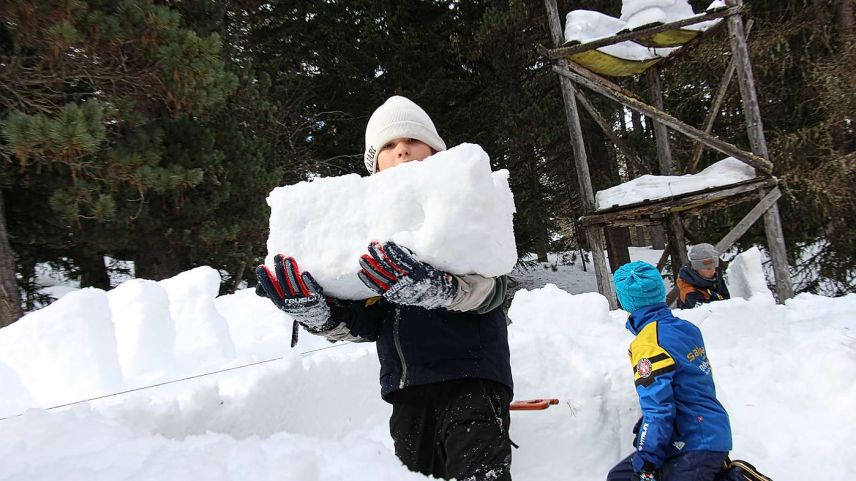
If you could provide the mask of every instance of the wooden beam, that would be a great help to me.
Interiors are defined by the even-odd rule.
[[[673,160],[668,135],[668,131],[665,125],[655,118],[652,118],[658,156],[660,175],[668,176],[672,174]],[[653,106],[660,111],[665,111],[664,106],[658,68],[655,66],[646,71],[646,76],[648,81],[649,93]]]
[[[703,131],[708,134],[712,133],[713,126],[723,104],[736,69],[735,59],[732,57],[726,69],[703,126]],[[683,171],[685,173],[695,173],[702,154],[704,145],[700,141],[695,141],[693,151],[690,160]],[[746,32],[748,37],[754,21],[750,19],[747,23]]]
[[[715,245],[715,249],[720,253],[729,249],[739,238],[743,236],[756,221],[771,207],[776,204],[777,200],[781,197],[781,193],[780,188],[776,187],[768,192],[754,208],[736,225]]]
[[[740,17],[735,16],[728,19],[729,36],[738,79],[751,147],[753,152],[764,159],[769,159],[769,154],[764,133],[763,126],[754,80],[749,52],[743,23]],[[787,258],[787,254],[778,206],[773,204],[764,214],[765,231],[776,282],[777,301],[782,303],[794,295]],[[726,0],[729,7],[738,8],[743,6],[743,0]]]
[[[606,135],[613,143],[636,168],[641,172],[647,170],[645,165],[640,156],[625,143],[621,137],[616,134],[612,128],[596,108],[588,99],[579,88],[573,85],[574,92],[578,101]]]
[[[580,193],[585,213],[594,211],[595,203],[588,163],[574,90],[571,80],[559,75],[560,84],[564,102],[564,106],[573,148],[578,181],[580,186]],[[607,298],[611,309],[616,309],[618,305],[604,252],[606,244],[602,226],[592,226],[585,228],[595,270],[599,292]],[[559,46],[563,41],[561,22],[555,0],[545,0],[551,36],[555,45]],[[567,61],[563,59],[558,59],[558,66],[567,69]]]
[[[679,29],[683,27],[721,18],[737,15],[742,12],[742,8],[729,8],[727,9],[708,13],[653,27],[628,32],[596,40],[582,44],[556,48],[549,51],[547,57],[554,60],[567,57],[571,55],[630,40],[646,37],[662,32]]]
[[[731,144],[687,124],[670,115],[642,102],[606,87],[603,82],[595,81],[580,74],[575,70],[585,70],[585,68],[567,61],[567,65],[555,65],[552,69],[562,76],[581,84],[594,91],[625,105],[630,108],[659,121],[673,129],[689,137],[697,140],[714,149],[744,162],[765,174],[770,175],[772,171],[772,164],[764,158],[745,151]],[[588,72],[591,76],[595,74]]]
[[[664,216],[675,209],[679,212],[697,205],[701,205],[712,201],[726,198],[744,193],[748,193],[776,186],[777,182],[773,179],[757,177],[746,181],[725,186],[719,186],[699,191],[680,194],[653,200],[646,200],[630,204],[605,208],[584,216],[583,222],[586,226],[595,223],[604,223],[595,219],[605,219],[612,215],[621,214],[628,215],[648,215],[659,213]]]

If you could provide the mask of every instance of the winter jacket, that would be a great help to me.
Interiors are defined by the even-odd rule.
[[[631,343],[629,353],[634,372],[635,383],[642,410],[642,421],[636,440],[637,450],[633,457],[633,466],[636,471],[659,468],[666,459],[691,451],[707,451],[728,452],[732,446],[731,430],[728,415],[716,397],[710,364],[700,330],[690,322],[674,317],[665,302],[640,308],[632,313],[626,326],[636,337]]]
[[[485,301],[476,303],[481,308],[467,312],[439,309],[428,310],[423,308],[393,304],[381,298],[373,298],[366,301],[337,301],[332,307],[332,314],[338,326],[325,334],[329,339],[376,342],[380,366],[381,397],[388,400],[390,394],[404,387],[457,379],[474,378],[491,380],[507,386],[510,393],[513,388],[507,333],[507,319],[497,300],[497,293],[487,294]],[[505,280],[501,278],[501,286],[496,288],[504,294]]]
[[[703,277],[688,264],[682,267],[679,273],[677,284],[680,290],[680,295],[677,303],[677,307],[682,309],[696,307],[697,305],[730,298],[730,295],[721,274],[718,269],[714,279],[707,279]]]

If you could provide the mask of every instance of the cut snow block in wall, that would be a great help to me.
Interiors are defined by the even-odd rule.
[[[761,251],[756,247],[752,247],[734,258],[729,264],[727,271],[727,283],[729,291],[732,297],[738,297],[747,299],[754,298],[760,298],[774,302],[774,296],[768,287],[762,264]]]
[[[0,330],[0,361],[15,370],[35,402],[44,406],[70,402],[119,391],[125,386],[118,359],[112,317],[105,292],[94,288],[87,288],[70,293],[48,306],[25,316],[13,324]]]
[[[166,292],[169,299],[169,310],[175,325],[176,336],[174,353],[180,364],[187,369],[195,370],[221,366],[235,357],[235,349],[229,333],[228,323],[217,311],[214,300],[218,296],[221,278],[218,272],[211,267],[203,266],[184,272],[173,277],[159,282]]]
[[[17,372],[4,362],[0,361],[0,394],[0,417],[14,416],[36,405],[29,392],[21,380]]]
[[[493,277],[509,273],[517,261],[512,219],[515,208],[506,170],[491,172],[489,157],[479,145],[462,144],[418,162],[409,162],[368,177],[361,177],[355,174],[314,180],[274,189],[267,200],[271,210],[267,265],[273,268],[273,256],[279,253],[294,257],[302,270],[310,272],[321,285],[327,295],[344,299],[362,299],[376,295],[358,280],[359,257],[366,253],[369,242],[392,240],[413,250],[420,260],[454,274],[476,274]]]
[[[175,368],[174,344],[176,335],[174,322],[171,316],[169,298],[164,288],[156,281],[141,279],[135,279],[124,282],[106,294],[113,314],[119,359],[125,379],[138,378],[143,381],[161,380],[164,376]]]

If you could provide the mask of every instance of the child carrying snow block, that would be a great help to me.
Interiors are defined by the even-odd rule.
[[[310,273],[301,271],[295,258],[275,255],[273,272],[263,265],[256,270],[263,293],[310,332],[335,340],[376,342],[380,365],[381,397],[394,406],[389,425],[397,456],[409,469],[440,478],[510,480],[509,403],[513,395],[506,318],[501,307],[506,287],[506,277],[490,278],[473,275],[454,275],[426,264],[407,248],[389,241],[369,243],[366,253],[353,261],[360,265],[359,279],[378,296],[362,301],[328,298]],[[373,113],[366,128],[365,166],[371,174],[425,158],[446,148],[429,116],[418,105],[403,97],[393,96]]]
[[[631,314],[625,326],[636,336],[630,346],[629,353],[642,412],[634,444],[637,450],[614,467],[607,476],[607,481],[713,481],[720,470],[732,446],[731,428],[727,413],[716,397],[711,367],[700,330],[690,322],[674,317],[665,302],[665,287],[659,272],[654,266],[640,260],[621,266],[614,275],[617,297],[623,308]]]

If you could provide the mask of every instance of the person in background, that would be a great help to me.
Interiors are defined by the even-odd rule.
[[[683,309],[696,307],[701,304],[731,298],[719,267],[719,253],[712,244],[702,243],[691,247],[688,252],[689,262],[681,268],[677,282],[680,292],[676,307]]]
[[[412,251],[393,242],[371,242],[365,255],[355,261],[361,265],[360,280],[378,296],[364,301],[344,301],[327,297],[309,272],[301,272],[295,259],[281,255],[274,256],[275,273],[260,265],[256,271],[261,289],[257,290],[311,332],[333,340],[376,342],[380,365],[381,398],[392,404],[390,431],[397,457],[411,470],[443,479],[510,481],[511,448],[509,407],[513,388],[507,332],[507,321],[501,306],[507,286],[506,277],[488,278],[476,275],[453,275],[420,261]],[[408,162],[420,161],[446,148],[427,112],[405,97],[392,96],[372,114],[366,129],[365,166],[371,175]]]
[[[674,316],[666,303],[665,286],[658,270],[650,264],[636,260],[622,266],[613,274],[617,296],[622,308],[631,314],[625,326],[635,337],[630,345],[629,354],[642,416],[637,426],[635,442],[636,451],[616,465],[608,474],[606,481],[713,481],[732,447],[731,427],[728,415],[716,396],[711,366],[701,332],[697,326]]]

